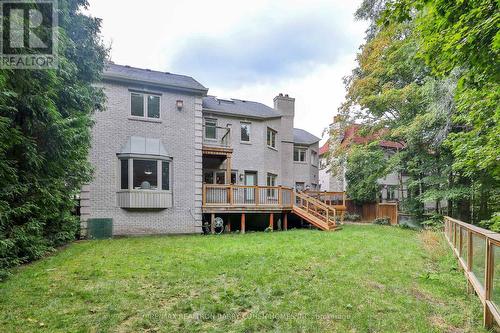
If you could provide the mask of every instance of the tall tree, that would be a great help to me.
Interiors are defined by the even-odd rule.
[[[94,83],[99,81],[107,55],[107,50],[103,45],[99,36],[101,20],[84,15],[82,10],[88,7],[87,0],[61,0],[59,4],[59,68],[52,70],[0,70],[0,188],[0,278],[8,267],[38,258],[55,247],[75,238],[78,228],[78,218],[71,213],[75,206],[74,196],[80,190],[82,183],[90,181],[91,169],[87,159],[90,142],[91,116],[94,111],[104,109],[104,93]]]

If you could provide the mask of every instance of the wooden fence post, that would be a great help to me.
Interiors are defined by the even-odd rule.
[[[492,245],[489,239],[486,239],[486,260],[485,265],[486,263],[485,274],[485,297],[484,308],[483,323],[486,328],[491,328],[493,323],[493,315],[490,310],[488,305],[488,301],[490,301],[491,297],[491,293],[493,273],[494,266],[493,265]]]

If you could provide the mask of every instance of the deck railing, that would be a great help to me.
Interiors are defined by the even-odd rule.
[[[214,147],[231,147],[231,129],[228,127],[211,126],[207,125],[203,125],[203,145]]]
[[[320,191],[306,191],[307,194],[329,205],[341,206],[345,206],[346,204],[346,196],[345,192]]]
[[[336,224],[336,210],[331,206],[315,198],[310,196],[308,192],[297,192],[295,195],[295,205],[300,208],[304,210],[308,213],[324,221],[326,224],[331,223]]]
[[[291,208],[293,203],[293,189],[279,186],[253,186],[231,185],[225,185],[203,184],[203,207],[251,207],[284,208]]]
[[[460,263],[468,280],[469,284],[475,291],[479,297],[484,307],[484,327],[491,327],[494,319],[500,325],[500,234],[445,216],[445,235]]]

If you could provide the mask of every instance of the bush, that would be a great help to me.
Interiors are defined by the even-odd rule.
[[[479,223],[480,226],[487,229],[491,230],[495,232],[500,232],[500,212],[497,212],[493,214],[492,218],[488,220],[484,220],[480,222]]]
[[[104,93],[98,85],[108,52],[99,38],[100,20],[85,15],[83,9],[88,5],[86,0],[59,0],[59,65],[57,69],[43,70],[17,70],[0,69],[0,263],[0,280],[8,275],[8,268],[41,258],[56,247],[74,240],[79,229],[79,219],[72,214],[75,207],[74,196],[79,193],[81,186],[91,180],[91,167],[88,161],[88,152],[90,147],[92,118],[93,111],[104,110]]]
[[[420,223],[425,229],[434,230],[442,230],[444,226],[444,219],[442,215],[438,214],[433,214],[428,217],[429,218]]]
[[[371,223],[378,225],[390,225],[390,219],[388,217],[384,217],[382,218],[377,218]]]
[[[344,218],[344,220],[349,221],[356,222],[361,220],[361,216],[359,214],[353,213],[345,213]]]

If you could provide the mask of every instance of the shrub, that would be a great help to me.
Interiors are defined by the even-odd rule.
[[[59,65],[57,69],[43,70],[18,70],[0,69],[0,263],[0,279],[6,276],[8,268],[40,258],[55,248],[75,239],[79,227],[78,218],[72,214],[75,206],[74,198],[83,184],[91,181],[91,169],[88,159],[91,135],[92,112],[104,109],[104,93],[98,85],[108,52],[99,38],[100,20],[85,15],[83,10],[89,6],[86,0],[59,0]]]
[[[382,218],[377,218],[371,223],[378,225],[390,225],[390,219],[388,217],[384,217]]]
[[[493,214],[492,218],[488,220],[484,220],[480,222],[479,223],[480,226],[487,229],[491,230],[495,232],[500,232],[500,212],[497,212]]]
[[[361,220],[361,216],[359,214],[353,213],[345,213],[344,218],[344,220],[349,221],[356,222]]]
[[[443,220],[444,222],[444,220],[442,215],[438,214],[433,214],[428,217],[428,219],[421,222],[422,227],[426,229],[435,230],[441,230],[444,226]]]

